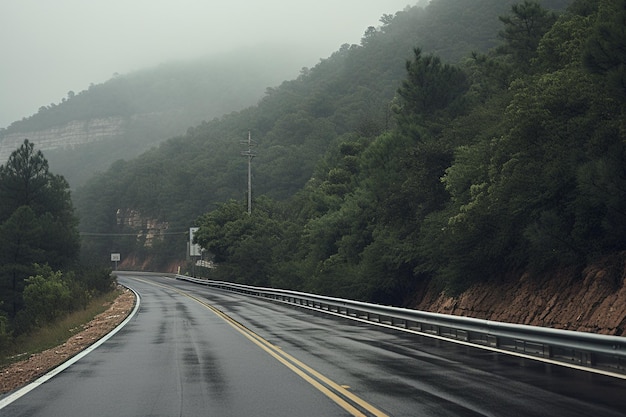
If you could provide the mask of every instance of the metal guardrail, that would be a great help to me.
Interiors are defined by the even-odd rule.
[[[179,275],[173,275],[177,279],[184,280],[216,288],[268,299],[283,303],[409,332],[529,358],[595,372],[626,379],[626,337],[613,336],[507,323],[386,306],[292,291],[251,286],[219,281],[200,279]]]

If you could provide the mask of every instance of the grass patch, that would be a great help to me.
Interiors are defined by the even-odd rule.
[[[121,294],[121,290],[115,290],[108,293],[92,299],[84,310],[75,311],[43,328],[39,328],[34,330],[28,334],[21,335],[8,343],[10,344],[0,351],[0,367],[21,360],[26,359],[31,355],[62,344],[73,335],[83,330],[83,325],[89,322],[97,315],[107,310],[111,303]]]

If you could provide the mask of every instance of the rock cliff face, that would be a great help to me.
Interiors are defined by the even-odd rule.
[[[118,225],[124,225],[133,229],[137,234],[137,240],[143,242],[144,247],[152,247],[155,241],[162,241],[169,227],[169,223],[161,221],[160,220],[143,216],[139,210],[131,209],[118,209],[116,213],[116,221]]]
[[[23,142],[26,139],[35,144],[36,148],[43,151],[70,147],[114,138],[118,138],[124,135],[126,124],[123,118],[119,117],[109,117],[107,118],[102,118],[79,121],[72,121],[65,124],[53,127],[45,130],[7,134],[0,142],[0,164],[6,162],[11,153],[18,148]]]
[[[490,320],[612,335],[626,335],[626,253],[620,253],[588,267],[580,273],[572,271],[564,271],[556,275],[547,275],[536,277],[524,275],[507,283],[479,284],[472,287],[457,297],[450,297],[434,291],[427,291],[424,296],[414,307],[421,310],[472,317]]]

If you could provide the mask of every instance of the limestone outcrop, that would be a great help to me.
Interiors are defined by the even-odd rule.
[[[71,148],[75,146],[120,137],[125,134],[126,127],[126,123],[124,119],[120,117],[109,117],[86,120],[79,120],[71,121],[65,124],[42,130],[7,134],[0,140],[0,164],[6,162],[11,153],[18,148],[23,142],[26,139],[35,144],[36,148],[43,151],[62,148]]]

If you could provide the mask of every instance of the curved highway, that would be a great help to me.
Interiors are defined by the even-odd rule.
[[[162,276],[122,275],[118,281],[140,294],[139,309],[127,325],[96,349],[59,374],[17,399],[0,398],[0,416],[233,416],[604,416],[626,416],[626,381],[502,355],[314,313],[239,294],[208,288]]]

